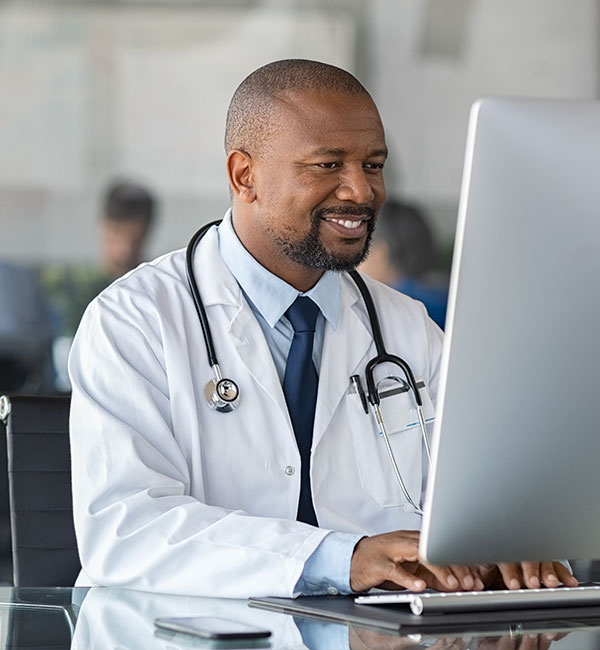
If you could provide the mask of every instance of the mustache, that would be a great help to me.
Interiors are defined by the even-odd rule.
[[[369,206],[362,206],[358,205],[354,206],[342,206],[338,205],[325,208],[318,209],[315,213],[315,217],[319,219],[328,216],[345,216],[349,215],[361,217],[366,217],[370,219],[375,219],[375,210]]]

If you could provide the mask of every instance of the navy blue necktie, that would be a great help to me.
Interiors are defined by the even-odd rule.
[[[319,308],[310,298],[299,296],[285,313],[294,330],[294,334],[285,369],[283,388],[301,457],[301,488],[297,519],[316,526],[318,525],[312,501],[310,478],[310,456],[318,382],[318,377],[312,359],[314,333]]]

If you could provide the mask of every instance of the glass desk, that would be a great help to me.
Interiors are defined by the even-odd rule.
[[[246,600],[227,600],[153,594],[123,589],[31,588],[16,588],[2,587],[0,591],[0,650],[43,650],[187,650],[194,648],[266,647],[276,649],[309,648],[315,650],[351,648],[357,650],[380,649],[425,650],[600,650],[600,611],[597,619],[562,621],[552,620],[549,612],[548,622],[520,625],[517,613],[513,623],[503,625],[497,629],[478,630],[475,616],[472,629],[450,637],[433,633],[387,634],[375,630],[299,617],[248,607]],[[190,636],[161,633],[154,625],[154,619],[162,616],[214,616],[233,619],[269,629],[273,634],[269,642],[255,645],[215,645]]]

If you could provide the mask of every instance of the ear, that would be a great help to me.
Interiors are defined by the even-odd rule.
[[[256,194],[254,186],[253,161],[249,153],[240,150],[232,150],[228,156],[226,163],[228,177],[231,189],[235,197],[246,203],[250,203],[254,202],[256,198]]]

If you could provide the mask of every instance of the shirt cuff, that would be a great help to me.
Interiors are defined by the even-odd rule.
[[[352,555],[355,547],[358,542],[364,535],[335,532],[330,532],[322,541],[305,563],[301,576],[294,590],[294,597],[301,595],[327,595],[348,594],[352,593],[350,586],[350,567]]]

